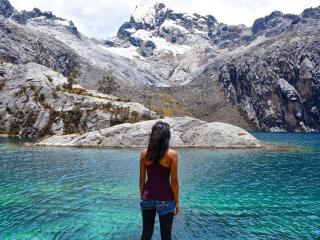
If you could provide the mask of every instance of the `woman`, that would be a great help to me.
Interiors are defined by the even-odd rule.
[[[140,160],[140,180],[139,184],[140,188],[140,195],[141,199],[140,204],[143,222],[143,230],[141,238],[143,240],[151,239],[152,238],[156,212],[158,213],[159,217],[161,237],[162,240],[171,240],[171,233],[173,217],[180,212],[179,203],[178,168],[178,156],[175,150],[169,149],[169,141],[171,136],[169,124],[159,121],[153,125],[149,141],[148,147],[141,151]],[[147,182],[145,182],[146,176],[147,171]]]

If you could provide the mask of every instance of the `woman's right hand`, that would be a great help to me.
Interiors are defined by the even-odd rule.
[[[178,215],[180,211],[180,209],[179,204],[176,204],[175,213],[174,211],[174,216]]]

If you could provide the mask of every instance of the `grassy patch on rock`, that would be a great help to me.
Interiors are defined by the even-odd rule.
[[[146,100],[146,107],[147,107],[151,110],[157,112],[162,117],[166,116],[170,117],[179,116],[192,116],[192,113],[173,96],[171,94],[164,92],[160,92],[157,94],[152,95],[154,96],[148,96],[146,97],[152,100],[152,101],[153,102]]]
[[[63,88],[63,91],[66,92],[67,92],[72,94],[83,95],[87,96],[87,92],[86,89],[82,88]]]
[[[0,80],[0,91],[4,88],[5,84],[5,81],[1,79]]]

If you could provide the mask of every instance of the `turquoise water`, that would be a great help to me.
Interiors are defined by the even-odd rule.
[[[307,146],[288,151],[253,150],[231,150],[177,149],[180,158],[179,166],[181,214],[174,219],[173,239],[320,239],[320,134],[266,133],[253,133],[259,138],[268,142]],[[27,148],[18,143],[9,143],[2,140],[0,148],[0,239],[139,239],[141,228],[141,219],[139,206],[138,173],[139,150],[98,149]],[[153,239],[159,239],[159,223],[157,219]]]

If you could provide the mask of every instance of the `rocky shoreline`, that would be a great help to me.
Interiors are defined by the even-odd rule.
[[[82,147],[105,148],[112,147],[135,148],[141,148],[146,146],[148,142],[150,132],[153,124],[159,120],[164,121],[170,124],[171,134],[170,146],[176,148],[188,148],[192,147],[201,148],[260,148],[264,146],[260,141],[241,128],[228,124],[216,122],[209,123],[190,117],[168,117],[161,119],[151,120],[134,123],[126,123],[83,134],[55,135],[36,143],[35,146],[64,147]]]

